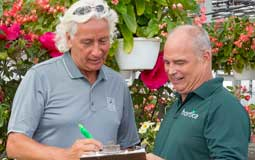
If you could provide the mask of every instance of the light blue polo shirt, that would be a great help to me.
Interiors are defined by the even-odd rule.
[[[78,124],[81,123],[89,130],[95,139],[99,140],[104,144],[112,143],[119,144],[123,147],[133,146],[139,142],[139,138],[137,132],[134,115],[133,106],[129,90],[123,78],[116,72],[106,66],[102,66],[95,84],[91,85],[85,77],[81,73],[73,61],[69,53],[65,53],[63,56],[49,60],[34,66],[28,71],[18,88],[13,102],[12,111],[8,128],[8,133],[13,132],[17,132],[22,133],[30,137],[43,144],[60,147],[69,147],[78,139],[84,138],[79,130]]]

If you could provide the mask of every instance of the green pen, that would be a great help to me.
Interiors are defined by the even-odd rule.
[[[93,137],[89,132],[82,124],[78,124],[78,125],[80,129],[80,131],[84,137],[88,139],[92,139]]]

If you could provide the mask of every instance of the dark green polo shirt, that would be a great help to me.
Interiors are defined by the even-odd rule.
[[[247,160],[247,156],[250,131],[249,123],[249,119],[247,114],[243,107],[233,95],[222,86],[223,78],[216,78],[208,81],[203,84],[197,89],[189,94],[183,103],[181,101],[180,94],[178,99],[168,111],[162,123],[156,139],[154,153],[167,160],[207,160],[211,159],[216,160]]]

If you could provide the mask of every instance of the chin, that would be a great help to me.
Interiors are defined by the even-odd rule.
[[[90,69],[92,71],[97,71],[101,69],[102,65],[98,65],[96,66],[91,66]]]

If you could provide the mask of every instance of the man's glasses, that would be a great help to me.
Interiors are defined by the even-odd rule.
[[[73,13],[73,15],[84,15],[89,13],[93,10],[91,9],[95,9],[95,11],[99,13],[104,13],[106,11],[104,6],[102,5],[98,5],[94,7],[90,6],[85,6],[77,8]]]

